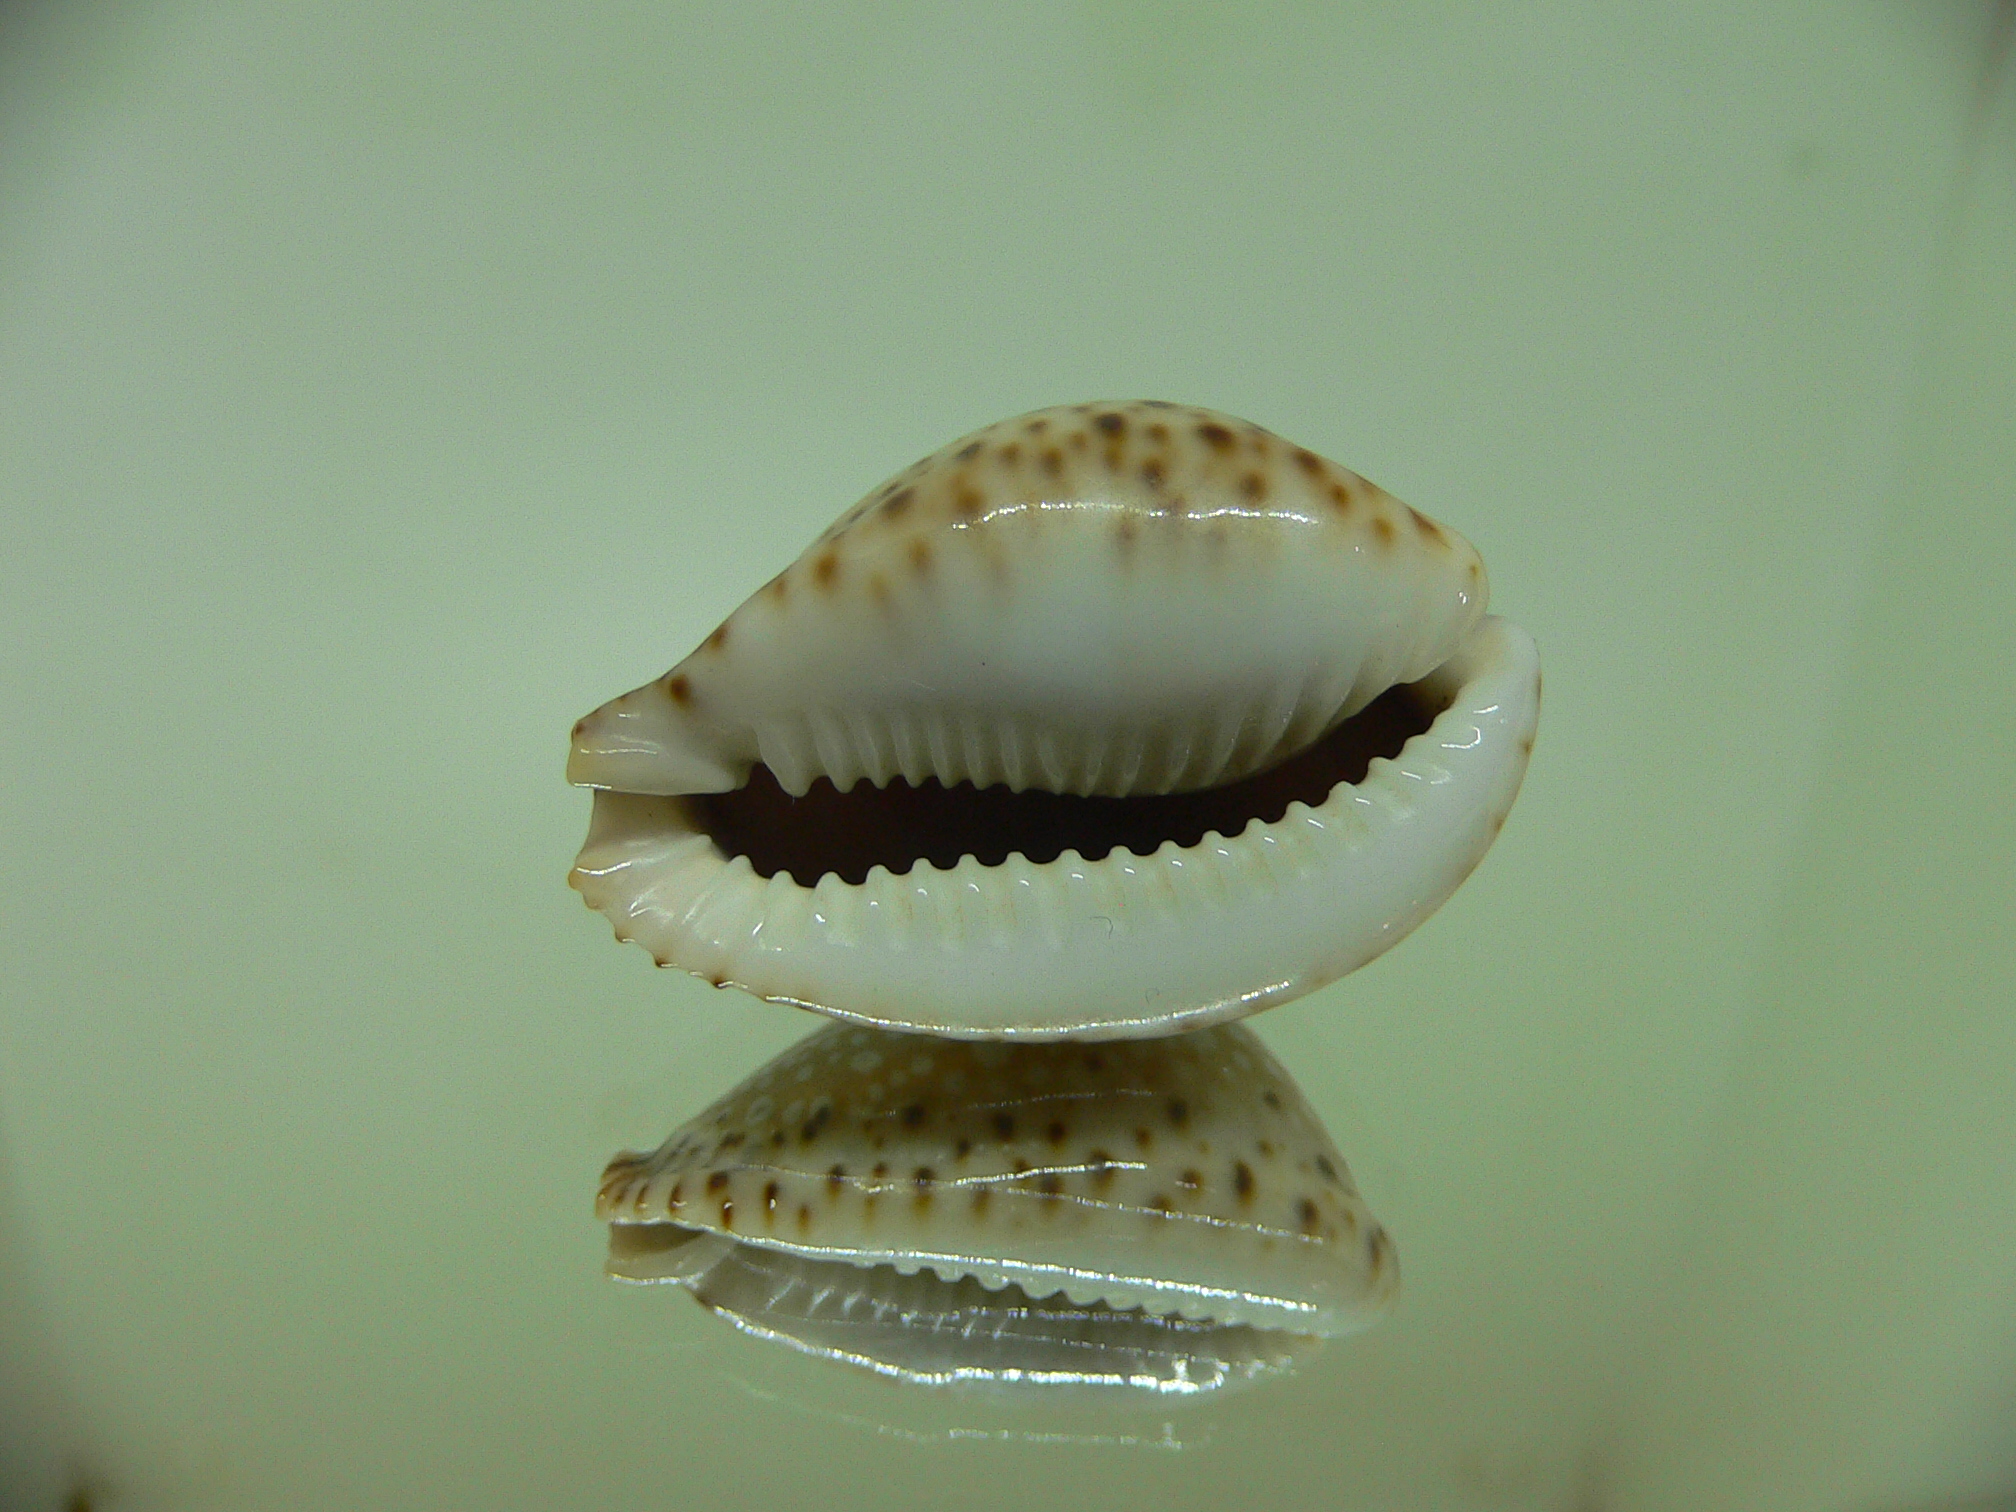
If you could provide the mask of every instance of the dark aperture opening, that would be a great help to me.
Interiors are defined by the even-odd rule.
[[[947,869],[968,853],[991,867],[1018,852],[1039,865],[1055,859],[1068,848],[1093,861],[1118,848],[1149,856],[1171,839],[1184,848],[1198,844],[1208,832],[1237,837],[1251,821],[1278,822],[1293,800],[1319,806],[1339,783],[1361,782],[1375,757],[1393,757],[1446,707],[1411,685],[1393,688],[1310,747],[1271,769],[1221,787],[1188,793],[1135,797],[1087,797],[928,781],[915,787],[899,778],[880,790],[863,781],[845,794],[821,777],[801,799],[785,793],[767,767],[756,766],[747,785],[732,792],[686,799],[693,820],[730,858],[743,854],[764,878],[784,872],[806,887],[830,871],[857,886],[878,863],[900,876],[922,858]]]

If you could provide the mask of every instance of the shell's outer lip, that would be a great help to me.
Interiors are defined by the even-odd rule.
[[[829,874],[808,889],[783,872],[766,879],[692,828],[678,799],[603,791],[570,883],[615,923],[617,935],[706,980],[862,1023],[957,1038],[1124,1038],[1167,1034],[1244,1016],[1315,989],[1378,956],[1429,916],[1476,866],[1501,827],[1522,782],[1539,714],[1538,652],[1524,630],[1489,616],[1424,684],[1449,706],[1393,759],[1375,759],[1362,783],[1337,787],[1319,807],[1293,802],[1281,820],[1144,857],[1122,850],[1088,863],[1071,850],[1039,867],[1017,854],[990,868],[967,856],[948,871],[922,861],[901,877],[877,866],[858,887]]]

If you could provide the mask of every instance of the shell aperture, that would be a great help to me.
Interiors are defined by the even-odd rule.
[[[653,1154],[617,1156],[605,1173],[597,1213],[611,1223],[610,1272],[621,1279],[682,1284],[711,1309],[753,1333],[911,1381],[1111,1386],[1187,1395],[1275,1371],[1319,1338],[1369,1327],[1393,1302],[1399,1281],[1392,1244],[1360,1199],[1342,1158],[1286,1074],[1248,1029],[1231,1025],[1169,1039],[1104,1045],[953,1043],[837,1025],[804,1039],[675,1133]]]
[[[576,729],[569,779],[597,789],[589,836],[570,881],[659,963],[854,1021],[949,1036],[1109,1038],[1163,1034],[1238,1017],[1322,985],[1388,948],[1436,908],[1483,855],[1517,792],[1538,715],[1538,660],[1524,632],[1486,615],[1483,566],[1468,543],[1355,475],[1244,421],[1202,410],[1148,402],[1061,407],[995,424],[928,457],[863,499],[667,675],[594,711]]]

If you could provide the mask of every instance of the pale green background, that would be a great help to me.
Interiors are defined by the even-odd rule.
[[[1994,18],[1975,7],[795,7],[399,0],[139,0],[0,11],[0,1504],[44,1509],[79,1487],[97,1508],[1178,1507],[1890,1512],[2016,1496],[2016,88],[1983,92]],[[1403,1310],[1286,1383],[1196,1410],[1124,1414],[951,1406],[743,1342],[681,1298],[607,1284],[588,1203],[603,1159],[659,1135],[812,1023],[650,968],[562,885],[588,806],[559,776],[571,720],[671,663],[842,507],[915,456],[978,424],[1047,402],[1161,396],[1234,410],[1363,471],[1479,543],[1502,610],[1540,638],[1549,698],[1526,795],[1476,878],[1401,950],[1259,1024],[1334,1129],[1404,1260]]]

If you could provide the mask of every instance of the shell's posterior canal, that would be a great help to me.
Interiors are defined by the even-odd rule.
[[[1538,721],[1539,667],[1531,638],[1486,610],[1483,564],[1467,541],[1358,476],[1252,424],[1208,411],[1143,402],[1061,407],[991,425],[902,472],[847,512],[667,674],[598,708],[576,726],[568,776],[596,790],[591,829],[569,880],[625,939],[706,980],[858,1022],[958,1038],[1119,1038],[1165,1034],[1239,1017],[1321,986],[1391,947],[1437,908],[1485,854],[1518,793]]]
[[[597,1212],[610,1223],[609,1272],[624,1281],[674,1283],[748,1333],[904,1380],[935,1385],[1071,1386],[1192,1395],[1272,1373],[1325,1338],[1369,1327],[1393,1304],[1399,1281],[1392,1243],[1358,1194],[1346,1163],[1286,1073],[1243,1025],[1111,1045],[955,1043],[836,1025],[806,1038],[674,1133],[655,1153],[619,1155],[605,1171]]]

